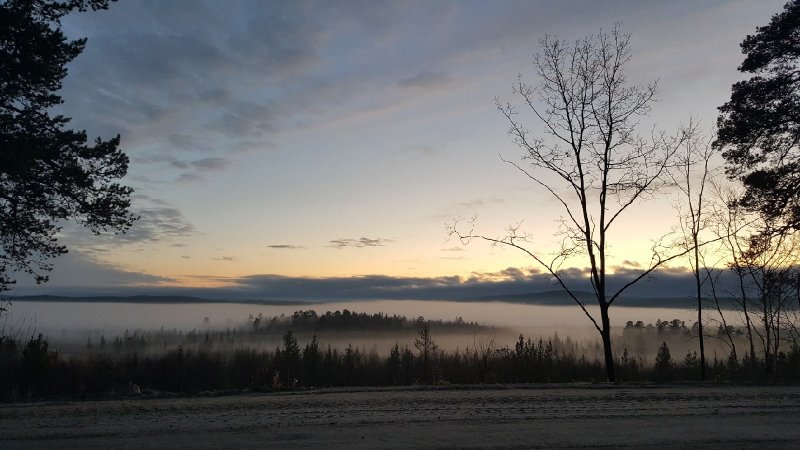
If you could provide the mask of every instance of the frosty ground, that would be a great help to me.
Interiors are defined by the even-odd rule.
[[[445,387],[386,389],[324,389],[311,391],[186,398],[140,398],[119,400],[0,404],[0,448],[100,448],[118,447],[216,448],[225,447],[248,448],[364,448],[389,447],[438,448],[572,448],[576,447],[773,448],[800,448],[800,388],[791,386],[692,385],[549,385]]]

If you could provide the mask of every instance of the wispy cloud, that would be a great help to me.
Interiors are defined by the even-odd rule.
[[[329,241],[329,247],[338,248],[344,248],[351,247],[355,248],[372,247],[379,247],[384,246],[389,243],[394,242],[392,239],[380,238],[372,238],[363,237],[359,238],[342,238]]]
[[[64,224],[61,235],[70,248],[93,253],[103,253],[122,245],[147,244],[159,243],[175,247],[184,246],[180,241],[198,234],[195,226],[187,220],[179,209],[160,199],[137,194],[132,209],[132,213],[139,217],[125,233],[115,234],[110,232],[97,235],[92,234],[78,225],[71,223]]]
[[[641,267],[641,264],[639,262],[635,261],[627,260],[627,259],[622,261],[621,266],[626,266],[630,267],[637,268]]]
[[[222,256],[218,257],[212,257],[211,259],[218,261],[232,262],[236,260],[236,258],[232,256]]]
[[[218,157],[208,157],[195,160],[183,160],[169,156],[160,158],[172,167],[184,171],[176,179],[180,182],[192,182],[205,180],[210,172],[220,172],[225,170],[233,164],[232,160],[228,158]]]
[[[271,245],[266,245],[267,248],[276,249],[294,250],[299,249],[305,249],[305,247],[291,244],[269,244]]]
[[[404,78],[397,82],[398,86],[405,88],[423,89],[428,90],[437,89],[449,85],[453,81],[451,77],[439,72],[427,71],[422,71],[412,77]]]
[[[450,220],[455,217],[462,217],[474,213],[478,213],[488,209],[505,205],[508,203],[504,198],[494,196],[477,198],[449,203],[442,208],[440,213],[432,215],[432,218],[440,219],[444,218]]]
[[[152,207],[150,208],[138,208],[134,209],[134,213],[140,217],[129,231],[116,237],[118,241],[131,243],[132,242],[142,242],[169,241],[186,238],[195,234],[196,230],[194,226],[188,222],[179,209],[172,207]]]
[[[205,179],[204,177],[197,173],[193,172],[184,172],[179,175],[176,179],[177,182],[182,183],[189,183],[201,181]]]
[[[223,170],[229,167],[232,163],[230,159],[219,157],[209,157],[200,159],[191,162],[191,166],[198,170],[203,171],[218,171]]]
[[[498,197],[492,197],[488,198],[480,198],[472,200],[459,202],[457,206],[464,209],[476,209],[492,205],[502,205],[506,203],[505,199]]]
[[[213,171],[226,170],[245,152],[269,146],[272,132],[294,126],[296,119],[289,111],[301,115],[318,106],[323,99],[303,74],[321,60],[325,34],[323,23],[326,14],[294,2],[256,2],[223,8],[215,1],[199,0],[189,10],[161,2],[120,2],[101,15],[71,15],[65,19],[64,27],[71,36],[87,36],[91,43],[76,61],[64,86],[64,113],[73,117],[75,127],[88,129],[91,135],[111,136],[121,133],[126,151],[137,164],[132,164],[130,176],[144,184],[170,182],[187,183],[206,180]],[[319,102],[309,101],[316,94]],[[195,159],[185,157],[188,151]]]
[[[443,147],[441,146],[435,146],[427,144],[411,144],[403,147],[396,152],[399,154],[408,155],[412,155],[416,157],[425,157],[427,158],[432,157],[440,153]]]

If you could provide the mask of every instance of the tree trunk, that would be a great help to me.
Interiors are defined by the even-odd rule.
[[[700,288],[700,283],[698,278],[697,291],[697,303],[698,325],[698,333],[700,352],[700,373],[701,381],[705,381],[706,377],[706,362],[705,358],[703,329],[702,316],[702,302]]]
[[[762,309],[762,313],[763,315],[762,320],[764,328],[765,343],[762,339],[762,343],[764,348],[764,359],[766,375],[768,380],[771,380],[773,358],[771,354],[772,344],[772,333],[771,324],[768,317],[767,301],[766,295],[762,294],[762,301],[764,305]]]
[[[616,382],[615,373],[615,367],[613,357],[610,332],[611,332],[610,322],[608,312],[608,305],[600,304],[601,314],[602,328],[600,333],[603,341],[603,344],[605,363],[608,381],[613,383]]]
[[[696,284],[698,327],[698,334],[700,353],[700,373],[701,381],[705,381],[706,377],[706,363],[704,347],[704,336],[702,316],[702,296],[701,287],[702,285],[700,275],[699,260],[698,239],[695,233],[694,238],[695,278]]]
[[[742,309],[746,324],[746,328],[749,346],[750,356],[750,360],[751,378],[755,376],[756,366],[756,356],[752,326],[747,306],[747,297],[743,282],[743,275],[737,271],[739,278],[739,284],[742,302]]]

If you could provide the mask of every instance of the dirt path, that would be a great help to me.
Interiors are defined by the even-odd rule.
[[[218,448],[222,447],[293,448],[321,447],[360,448],[389,447],[440,448],[625,447],[800,448],[800,388],[752,386],[667,386],[641,387],[579,386],[527,386],[486,389],[338,390],[206,398],[154,399],[0,405],[0,448],[100,448],[119,447]]]

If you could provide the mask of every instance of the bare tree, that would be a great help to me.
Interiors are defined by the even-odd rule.
[[[742,231],[748,227],[749,218],[743,209],[738,206],[737,201],[739,195],[735,188],[728,186],[716,186],[715,190],[725,207],[715,212],[716,233],[721,239],[726,252],[729,256],[728,267],[733,271],[737,278],[737,292],[732,295],[734,302],[734,307],[741,312],[742,321],[745,326],[745,331],[748,344],[748,357],[752,370],[755,371],[756,357],[753,327],[748,307],[750,302],[747,290],[747,281],[745,263],[743,256],[746,246],[742,238]]]
[[[704,260],[702,264],[706,275],[705,279],[709,284],[712,304],[717,313],[719,319],[710,319],[720,324],[720,329],[716,334],[711,336],[720,340],[726,344],[730,348],[729,359],[738,362],[738,355],[736,346],[735,333],[734,327],[728,323],[728,319],[724,313],[725,298],[720,298],[719,278],[724,271],[716,268],[716,266],[707,264]]]
[[[783,337],[782,333],[787,327],[786,318],[792,302],[796,297],[796,266],[798,262],[798,248],[800,248],[800,240],[797,235],[788,233],[768,234],[759,232],[747,238],[747,246],[740,259],[754,306],[750,311],[755,315],[758,325],[754,330],[759,339],[763,353],[766,375],[773,380],[777,377],[777,359]]]
[[[786,322],[788,330],[787,336],[793,351],[800,349],[800,268],[794,267],[793,273],[794,277],[794,299],[792,302],[790,297],[787,302],[789,306],[786,311]]]
[[[649,113],[656,94],[656,83],[640,86],[630,85],[624,68],[631,59],[630,36],[615,27],[611,33],[600,33],[571,44],[548,36],[540,41],[541,49],[533,61],[540,83],[537,88],[526,84],[520,76],[513,90],[543,127],[544,137],[536,137],[522,124],[519,111],[511,104],[496,100],[497,109],[507,118],[514,141],[524,151],[523,164],[504,160],[518,169],[555,199],[564,208],[557,234],[562,239],[560,249],[550,257],[544,257],[527,246],[530,236],[519,233],[519,227],[510,227],[504,237],[492,237],[479,234],[472,229],[466,233],[458,219],[448,226],[448,232],[466,243],[473,237],[519,249],[531,257],[548,272],[584,312],[602,337],[608,381],[615,381],[609,308],[622,293],[663,264],[689,252],[665,256],[666,249],[659,244],[653,244],[651,260],[644,269],[620,288],[612,291],[607,283],[609,232],[631,206],[654,195],[665,183],[665,173],[681,139],[653,131],[646,139],[637,133],[640,118]],[[562,264],[574,257],[583,257],[589,268],[589,279],[600,310],[600,319],[594,317],[566,281],[561,270]]]
[[[724,237],[725,249],[728,254],[730,269],[737,275],[738,291],[734,296],[734,306],[740,314],[748,338],[751,368],[755,371],[758,360],[756,350],[759,346],[767,377],[774,379],[777,375],[777,358],[781,345],[793,332],[799,297],[797,268],[800,263],[800,235],[782,229],[776,231],[771,219],[759,211],[748,211],[740,204],[741,193],[730,187],[722,193],[727,202],[727,208],[719,221],[721,229],[717,233]]]
[[[683,198],[675,204],[679,214],[680,239],[678,243],[679,248],[689,251],[689,264],[692,269],[695,285],[697,308],[698,337],[700,354],[700,379],[705,381],[706,371],[703,319],[703,302],[702,289],[705,282],[712,274],[700,267],[703,260],[700,235],[708,226],[706,189],[718,171],[712,165],[712,160],[716,152],[712,146],[713,140],[706,139],[699,130],[698,122],[691,118],[684,129],[682,143],[676,155],[675,163],[667,173]]]

